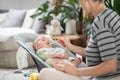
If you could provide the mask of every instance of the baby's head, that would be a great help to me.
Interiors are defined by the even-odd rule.
[[[48,48],[52,47],[50,42],[48,38],[44,36],[41,35],[34,41],[33,46],[34,50],[36,51],[40,49],[41,48]]]

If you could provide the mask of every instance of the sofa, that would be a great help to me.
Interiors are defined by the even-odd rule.
[[[30,16],[37,10],[35,9],[23,10],[13,9],[9,9],[11,10],[3,11],[5,10],[0,10],[0,67],[9,68],[18,68],[18,66],[16,60],[16,55],[21,53],[20,47],[18,46],[14,40],[14,36],[21,33],[34,33],[34,34],[38,33],[40,34],[45,32],[45,26],[44,28],[45,24],[43,22],[39,21],[38,22],[38,17],[37,17],[34,19],[33,20]],[[28,66],[26,67],[34,66],[34,62],[32,60],[30,56],[27,57],[28,61]]]

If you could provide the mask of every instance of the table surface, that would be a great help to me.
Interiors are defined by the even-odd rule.
[[[56,35],[58,36],[52,35],[51,36],[52,38],[56,38],[67,37],[71,40],[73,40],[78,39],[82,37],[81,35],[72,35],[63,34],[59,35]]]

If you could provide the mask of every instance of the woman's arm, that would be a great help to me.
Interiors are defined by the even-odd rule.
[[[108,73],[115,72],[117,69],[117,59],[116,58],[109,60],[105,61],[100,64],[96,66],[85,68],[78,70],[80,69],[76,70],[77,75],[79,76],[83,75],[84,77],[84,75],[91,76],[96,76],[103,75]]]
[[[77,76],[97,76],[106,74],[111,72],[115,72],[117,69],[117,59],[115,58],[110,60],[105,61],[100,64],[96,66],[84,68],[79,68],[79,69],[73,66],[66,64],[55,64],[55,68],[58,70],[64,71],[65,72],[69,74],[71,74]]]
[[[67,47],[70,51],[71,51],[75,53],[85,57],[86,56],[84,50],[85,52],[85,48],[79,46],[73,45],[72,44]]]
[[[84,54],[85,48],[82,48],[82,47],[71,44],[70,40],[68,39],[70,38],[60,38],[56,41],[59,43],[64,46],[71,51],[77,54],[79,54],[83,56],[85,56],[85,52]]]

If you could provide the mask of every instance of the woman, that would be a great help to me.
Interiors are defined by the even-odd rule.
[[[103,2],[105,2],[102,0],[80,0],[80,3],[86,12],[86,13],[91,14],[95,17],[95,18],[92,25],[92,33],[88,44],[86,48],[86,49],[71,44],[69,40],[67,39],[59,39],[62,40],[64,42],[64,46],[75,53],[77,53],[87,58],[87,63],[88,67],[84,68],[77,68],[64,63],[56,63],[54,66],[56,70],[52,69],[43,69],[40,73],[40,80],[82,80],[81,77],[82,76],[93,76],[89,79],[94,80],[120,80],[120,42],[120,21],[120,17],[117,13],[110,9],[107,9],[104,4]],[[53,74],[55,74],[55,78],[54,76]],[[47,78],[44,77],[46,76]]]

